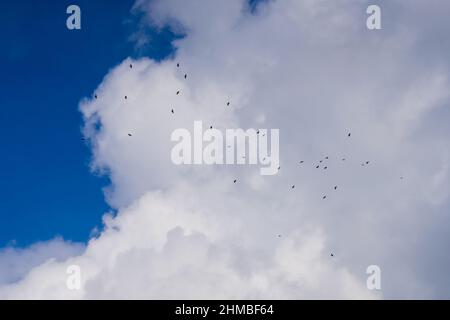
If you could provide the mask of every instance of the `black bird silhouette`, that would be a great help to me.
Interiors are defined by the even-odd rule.
[[[235,183],[238,181],[235,179],[234,182]]]
[[[279,238],[283,237],[279,234],[278,237]]]
[[[131,136],[133,135],[129,133],[128,132],[128,136],[132,137]]]
[[[318,162],[322,163],[324,161],[321,160]]]
[[[123,97],[126,99],[127,99],[127,96]]]
[[[329,255],[332,257],[334,257],[334,254],[332,253]]]
[[[324,158],[328,160],[330,158],[327,156]]]
[[[230,104],[230,102],[227,102],[227,106],[231,105]]]
[[[336,186],[335,185],[334,190],[337,190],[338,187]]]
[[[295,185],[292,185],[291,189],[294,189],[295,187]]]
[[[176,95],[179,95],[180,91],[177,91]]]
[[[133,67],[131,63],[129,67],[130,67],[131,70]]]
[[[259,132],[261,131],[257,130],[257,134],[261,133]]]
[[[185,73],[184,78],[187,79],[187,74],[186,75]]]
[[[324,169],[325,170],[329,167],[325,166]]]
[[[98,97],[97,95],[94,96],[96,100]]]
[[[174,109],[173,110],[172,108],[171,113],[174,114]]]
[[[342,158],[342,161],[346,161],[346,158]]]
[[[322,199],[326,199],[326,195],[322,197],[324,198]]]
[[[366,161],[367,166],[370,162],[368,161]]]
[[[178,62],[177,65],[178,68],[180,66]]]
[[[210,129],[213,129],[213,126],[210,126]]]
[[[317,169],[321,166],[317,165],[316,168]]]
[[[351,133],[348,133],[348,137],[351,137]]]
[[[304,163],[303,159],[301,162],[300,160],[300,164],[303,164]]]
[[[281,168],[281,166],[279,166],[278,169],[279,171]]]

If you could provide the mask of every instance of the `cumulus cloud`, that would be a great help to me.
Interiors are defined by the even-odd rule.
[[[0,250],[0,286],[11,284],[20,280],[33,268],[42,264],[49,260],[60,262],[63,261],[72,256],[78,255],[82,253],[84,248],[84,244],[68,242],[61,238],[55,238],[55,239],[48,241],[36,243],[27,248],[17,248],[13,246],[9,246]]]
[[[450,241],[443,226],[449,224],[449,164],[448,89],[449,67],[439,45],[440,28],[449,26],[441,6],[450,7],[446,2],[436,1],[430,6],[403,1],[391,1],[382,7],[383,30],[370,31],[365,27],[367,2],[346,0],[333,1],[285,0],[261,2],[253,12],[245,0],[139,1],[133,9],[145,13],[146,23],[159,27],[168,26],[186,36],[174,42],[177,51],[174,58],[156,62],[149,59],[125,60],[108,74],[96,90],[99,99],[84,99],[80,106],[85,122],[84,132],[91,144],[93,155],[92,169],[109,175],[112,182],[106,193],[107,199],[118,215],[105,215],[103,233],[89,241],[85,251],[62,262],[51,261],[32,269],[23,280],[0,288],[0,297],[13,298],[334,298],[422,298],[447,297],[449,259],[441,254]],[[229,128],[280,128],[281,171],[276,176],[260,176],[256,166],[176,166],[170,161],[171,133],[176,128],[191,128],[196,119],[222,130]],[[382,292],[373,292],[366,288],[366,267],[373,264],[380,265],[382,272]],[[82,272],[82,291],[72,291],[66,288],[66,267],[73,264],[80,265]],[[325,155],[328,170],[314,168]],[[436,22],[426,25],[421,18]]]

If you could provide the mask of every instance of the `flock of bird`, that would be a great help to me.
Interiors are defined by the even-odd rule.
[[[323,165],[324,161],[325,160],[319,160],[319,164],[314,164],[316,169],[319,169],[322,163]],[[361,162],[361,166],[366,166],[370,164],[370,161],[366,161],[362,163]],[[177,89],[176,94],[177,96],[180,95],[181,91]],[[323,169],[323,170],[327,170],[329,166],[325,165],[324,164]],[[336,185],[332,188],[336,191],[338,189],[338,185]],[[323,200],[327,199],[327,195],[326,194],[322,196]],[[350,131],[347,135],[348,139],[352,135]],[[131,63],[128,67],[132,70],[133,66]],[[184,73],[184,79],[187,79],[188,75]],[[98,95],[96,93],[93,98],[98,99]],[[128,97],[126,94],[123,98],[127,101]],[[235,184],[239,181],[236,179],[234,179],[233,183]],[[176,63],[177,68],[180,68],[180,63]],[[175,114],[175,111],[172,107],[171,112],[173,114]],[[304,160],[302,160],[298,163],[303,164],[305,164]],[[128,133],[128,137],[132,137],[132,133]],[[291,185],[291,189],[295,189],[295,185]],[[328,160],[329,160],[329,156],[327,156],[323,159]],[[230,106],[229,100],[226,104],[226,106]],[[333,257],[335,256],[332,252],[329,256]],[[346,161],[346,158],[342,158],[341,161]],[[278,236],[280,239],[282,236],[280,233]],[[259,130],[257,130],[257,134],[260,134]],[[399,178],[403,181],[403,176]],[[214,127],[210,126],[210,130]],[[81,140],[85,140],[84,136]],[[282,169],[278,166],[278,170]]]

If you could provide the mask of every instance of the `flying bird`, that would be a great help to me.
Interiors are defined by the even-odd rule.
[[[94,96],[96,100],[98,98],[97,94]]]
[[[184,78],[187,79],[187,74],[186,75],[185,73]]]
[[[330,158],[327,156],[324,158],[328,160]]]
[[[133,135],[131,133],[127,133],[129,134],[127,135],[131,137]]]
[[[317,165],[316,168],[317,169],[321,166]]]
[[[351,137],[351,133],[348,133],[348,137]]]
[[[177,91],[176,95],[179,95],[180,91]]]
[[[130,67],[131,70],[133,67],[131,63],[129,67]]]
[[[227,102],[227,106],[231,105],[230,104],[230,102]]]
[[[334,190],[337,190],[338,186],[336,186],[335,185]]]
[[[325,166],[324,169],[325,170],[329,167]]]
[[[178,62],[177,65],[178,68],[180,66]]]
[[[292,185],[291,189],[294,189],[295,187],[295,185]]]
[[[234,182],[235,183],[238,181],[235,179]]]
[[[332,257],[334,257],[334,254],[332,253],[329,255]]]
[[[326,195],[325,196],[324,194],[323,199],[326,199]]]
[[[174,114],[174,109],[173,110],[172,108],[171,113]]]
[[[127,96],[123,97],[126,99],[127,99]]]
[[[367,166],[370,162],[368,161],[366,161]]]
[[[301,162],[300,160],[300,164],[303,164],[304,163],[303,159]]]

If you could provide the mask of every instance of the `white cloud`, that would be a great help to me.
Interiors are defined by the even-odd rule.
[[[17,248],[13,246],[9,246],[0,250],[0,286],[13,283],[21,279],[33,268],[51,259],[57,261],[63,261],[69,257],[82,253],[84,248],[83,244],[67,242],[60,238],[56,238],[49,241],[36,243],[27,248]]]
[[[96,91],[98,99],[83,101],[81,107],[86,122],[85,133],[91,139],[94,156],[93,168],[110,174],[112,184],[107,193],[109,203],[119,211],[116,217],[105,217],[105,229],[99,237],[90,241],[85,252],[64,262],[51,261],[32,270],[26,278],[15,284],[0,288],[0,297],[15,298],[374,298],[382,296],[366,289],[366,267],[376,263],[382,270],[382,294],[386,297],[442,297],[441,273],[429,276],[423,262],[436,263],[443,244],[433,241],[433,223],[450,222],[438,212],[448,212],[449,129],[442,117],[448,117],[448,64],[435,53],[436,47],[418,45],[436,30],[406,25],[417,16],[416,3],[397,1],[390,7],[382,7],[384,26],[380,32],[365,29],[365,1],[335,1],[279,0],[261,4],[256,14],[251,15],[244,1],[170,0],[165,1],[139,1],[135,10],[146,10],[149,22],[173,27],[186,32],[186,37],[176,42],[176,58],[159,63],[149,60],[125,61],[110,72]],[[196,119],[220,129],[261,126],[280,129],[281,171],[274,177],[261,177],[257,167],[244,166],[208,167],[174,166],[170,159],[170,133],[177,128],[191,128]],[[82,267],[83,291],[73,292],[65,288],[66,266],[76,263]],[[315,169],[314,164],[329,155],[328,170]],[[425,17],[433,9],[423,8]],[[441,16],[442,12],[436,9],[432,13]]]

